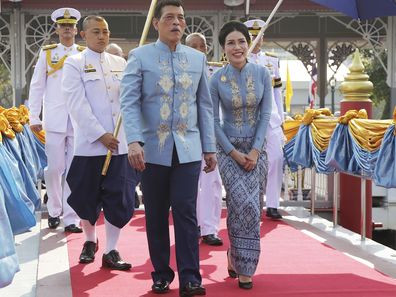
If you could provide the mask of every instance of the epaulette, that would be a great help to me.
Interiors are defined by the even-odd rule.
[[[278,58],[278,57],[275,53],[271,52],[265,52],[266,55],[272,57]]]
[[[44,51],[56,48],[58,45],[59,44],[49,44],[51,45],[46,45],[42,47],[43,52]]]
[[[224,63],[223,62],[219,62],[207,61],[207,65],[209,66],[222,67],[224,66]]]
[[[77,48],[77,50],[81,52],[82,51],[86,49],[86,47],[84,46],[78,45]]]

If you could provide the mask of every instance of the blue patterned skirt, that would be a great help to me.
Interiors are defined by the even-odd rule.
[[[256,270],[260,253],[260,223],[261,219],[260,198],[264,193],[268,168],[267,155],[264,150],[260,155],[256,167],[250,172],[246,171],[229,155],[225,154],[224,150],[218,144],[218,161],[220,173],[226,192],[226,200],[228,212],[227,221],[228,234],[231,246],[230,249],[231,263],[237,274],[252,276]],[[254,138],[252,137],[229,137],[230,142],[232,143],[236,150],[246,154],[250,152]]]

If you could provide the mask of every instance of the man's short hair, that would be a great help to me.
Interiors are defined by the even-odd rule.
[[[90,15],[86,17],[85,18],[82,24],[82,28],[83,32],[84,30],[85,32],[89,25],[89,23],[92,20],[99,22],[108,22],[103,17],[95,15]]]
[[[121,47],[115,43],[111,43],[106,47],[105,51],[111,54],[116,55],[123,57],[123,51]]]
[[[154,18],[159,19],[161,18],[162,14],[162,8],[166,6],[172,6],[181,7],[184,9],[183,5],[181,0],[161,0],[157,2],[154,12]]]
[[[190,34],[186,37],[185,42],[186,43],[184,44],[189,45],[190,41],[194,38],[197,37],[204,41],[206,44],[206,39],[204,35],[203,34],[198,32],[195,32]]]

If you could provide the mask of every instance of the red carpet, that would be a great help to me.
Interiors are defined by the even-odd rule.
[[[376,271],[313,239],[283,222],[276,222],[267,220],[261,225],[262,235],[261,245],[262,251],[258,268],[254,279],[254,289],[247,291],[237,288],[237,281],[229,278],[227,274],[226,251],[228,244],[227,233],[225,227],[225,221],[223,217],[220,235],[225,241],[225,245],[221,247],[209,247],[205,245],[200,246],[201,269],[203,277],[203,283],[207,290],[207,296],[221,296],[299,297],[301,296],[324,297],[330,296],[335,297],[392,297],[396,296],[396,281]],[[152,269],[148,254],[145,230],[144,213],[139,210],[128,226],[123,229],[119,244],[119,249],[124,260],[132,263],[133,267],[130,272],[109,271],[101,268],[101,257],[105,240],[103,217],[98,225],[99,249],[95,262],[87,265],[78,264],[78,259],[84,240],[83,234],[72,234],[68,236],[68,246],[73,297],[98,297],[111,296],[124,297],[147,296],[160,296],[150,293],[151,281],[150,273]],[[166,297],[178,296],[178,283],[176,277],[171,286],[171,292],[165,295]],[[176,267],[173,247],[172,252],[172,267]]]

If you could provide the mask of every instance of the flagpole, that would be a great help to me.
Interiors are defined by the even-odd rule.
[[[141,38],[139,43],[139,47],[145,44],[149,30],[154,13],[155,8],[157,3],[157,0],[152,0],[149,9],[145,23],[142,33]],[[111,160],[112,154],[111,150],[108,150],[104,164],[102,168],[102,176],[106,176],[108,168]],[[117,139],[120,128],[122,122],[121,113],[118,116],[115,128],[113,134],[113,135]]]
[[[284,0],[279,0],[277,4],[272,11],[270,15],[267,19],[264,26],[262,27],[257,36],[254,40],[249,49],[247,55],[248,57],[252,52],[253,50],[256,46],[259,41],[262,37],[264,33],[272,19],[275,14],[279,8],[283,1]]]

